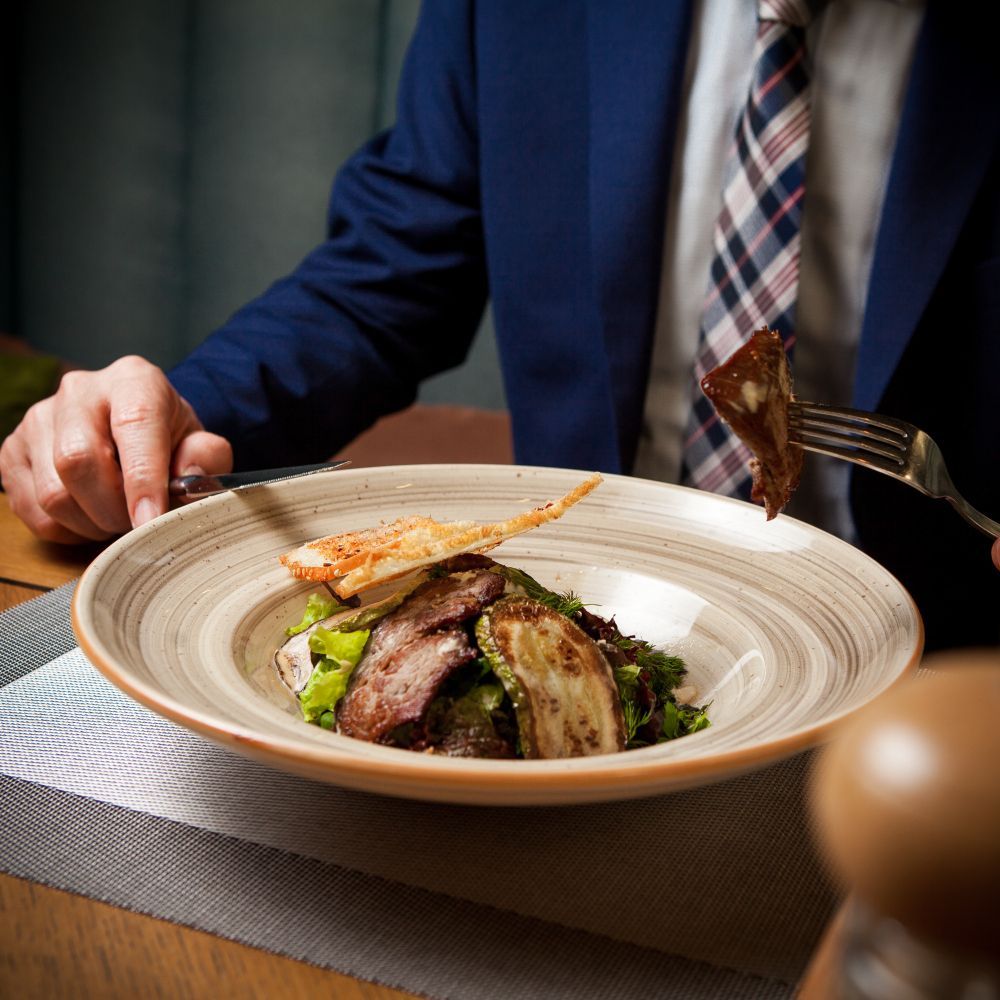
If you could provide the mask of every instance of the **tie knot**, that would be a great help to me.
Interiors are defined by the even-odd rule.
[[[758,0],[758,18],[762,21],[774,21],[802,28],[806,27],[813,18],[818,15],[829,0]]]

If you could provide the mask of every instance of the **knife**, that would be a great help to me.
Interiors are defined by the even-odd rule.
[[[244,490],[252,487],[266,485],[289,479],[335,470],[349,464],[349,460],[339,460],[317,464],[234,473],[211,475],[190,475],[173,478],[168,482],[168,491],[171,499],[183,503],[224,492]]]

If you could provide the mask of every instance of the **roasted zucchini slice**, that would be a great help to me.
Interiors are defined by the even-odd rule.
[[[517,717],[522,752],[526,758],[560,758],[617,752],[625,749],[625,727],[619,696],[609,664],[595,642],[571,620],[531,598],[508,595],[489,607],[477,622],[476,631],[480,648],[510,697]]]

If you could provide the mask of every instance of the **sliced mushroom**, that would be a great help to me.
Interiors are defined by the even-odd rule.
[[[308,643],[314,625],[307,630],[291,637],[275,652],[273,660],[276,671],[281,681],[293,694],[298,695],[305,686],[314,668]]]

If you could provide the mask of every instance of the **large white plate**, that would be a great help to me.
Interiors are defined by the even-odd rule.
[[[445,519],[497,520],[557,497],[582,480],[584,472],[512,466],[404,466],[342,471],[209,498],[149,523],[108,547],[86,571],[74,595],[73,622],[80,644],[97,668],[125,693],[170,719],[274,767],[344,786],[421,799],[484,804],[568,803],[644,796],[709,782],[763,765],[823,740],[835,724],[914,670],[922,647],[922,622],[907,592],[881,566],[840,540],[785,516],[767,523],[762,508],[682,488],[613,475],[562,519],[506,542],[491,554],[523,568],[554,589],[574,591],[616,618],[621,628],[683,655],[701,701],[710,701],[711,728],[666,744],[623,753],[556,761],[486,761],[438,757],[352,740],[300,722],[290,697],[273,677],[268,662],[287,625],[297,621],[312,586],[292,579],[276,557],[313,537],[372,525],[411,512]]]

